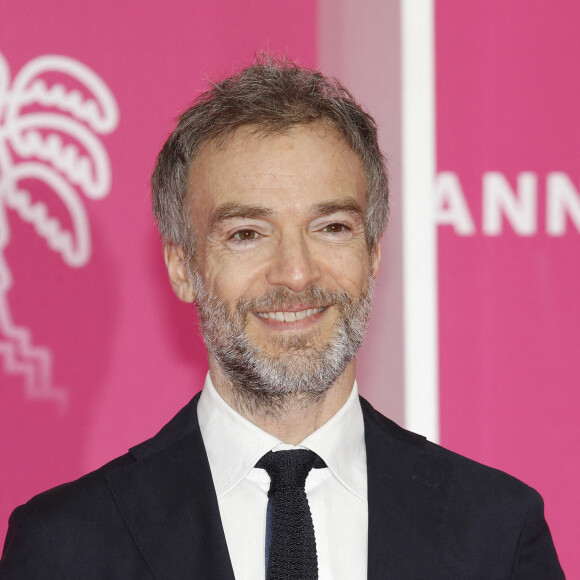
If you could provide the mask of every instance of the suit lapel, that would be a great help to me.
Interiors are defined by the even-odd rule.
[[[367,458],[369,529],[368,534],[368,580],[411,578],[439,578],[445,577],[441,562],[445,535],[444,530],[447,511],[451,496],[451,472],[446,463],[435,459],[424,438],[405,431],[375,411],[368,402],[361,400],[365,422],[365,435]]]
[[[178,580],[199,577],[234,580],[208,461],[197,420],[197,396],[154,438],[131,450],[135,463],[107,474],[108,483],[116,503],[136,544],[156,580]],[[446,577],[439,556],[444,553],[445,521],[451,497],[452,475],[446,461],[434,456],[434,447],[427,449],[425,439],[404,430],[375,411],[367,401],[361,399],[364,418],[367,462],[369,527],[368,534],[368,579],[373,580]]]
[[[197,420],[197,398],[185,408],[153,439],[131,450],[136,462],[126,468],[109,474],[107,478],[113,496],[131,534],[156,580],[176,580],[206,577],[221,579],[234,579],[209,466]]]

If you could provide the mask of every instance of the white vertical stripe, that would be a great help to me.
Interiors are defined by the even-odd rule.
[[[319,37],[318,42],[318,64],[323,72],[341,80],[370,112],[377,123],[379,131],[379,143],[388,158],[391,190],[390,215],[389,223],[382,242],[382,256],[366,343],[357,356],[357,376],[361,394],[370,400],[374,407],[398,423],[404,425],[404,386],[402,252],[401,161],[401,73],[400,0],[318,0]]]
[[[438,383],[436,230],[433,213],[432,193],[435,173],[434,10],[432,0],[401,0],[402,86],[402,185],[404,322],[405,426],[409,429],[426,435],[430,440],[438,441],[439,427]]]

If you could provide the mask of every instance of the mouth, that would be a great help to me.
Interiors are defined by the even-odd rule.
[[[255,312],[255,315],[263,319],[270,319],[278,322],[289,323],[304,320],[325,310],[328,307],[311,308],[295,311],[284,311],[286,310],[279,311]]]

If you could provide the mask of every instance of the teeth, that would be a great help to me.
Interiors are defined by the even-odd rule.
[[[309,309],[297,312],[288,312],[284,311],[270,312],[257,312],[256,315],[260,317],[265,319],[269,318],[281,322],[292,322],[301,320],[318,313],[325,309],[323,308],[316,308],[314,309]]]
[[[320,308],[316,309],[310,309],[296,313],[296,318],[297,320],[301,320],[319,312],[320,312],[324,309],[323,308]]]

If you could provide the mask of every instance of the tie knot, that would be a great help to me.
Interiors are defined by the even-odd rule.
[[[259,468],[265,469],[270,477],[271,481],[270,489],[268,495],[270,496],[278,490],[292,488],[304,488],[306,479],[312,467],[321,468],[326,466],[324,462],[317,454],[310,450],[302,449],[273,452],[269,452],[262,457],[255,466]]]

